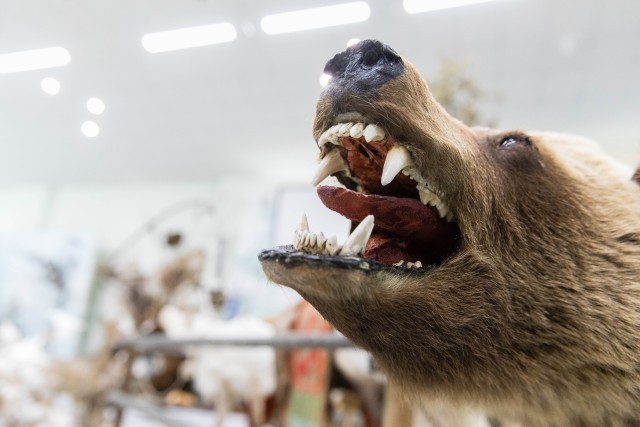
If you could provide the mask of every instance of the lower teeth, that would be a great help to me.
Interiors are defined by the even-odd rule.
[[[404,259],[398,262],[391,265],[397,267],[402,267],[418,269],[423,267],[422,263],[419,260],[414,263],[411,262],[405,263]]]
[[[333,236],[327,239],[322,233],[316,234],[309,231],[306,215],[303,215],[300,223],[294,234],[294,246],[296,250],[302,251],[310,254],[333,255],[337,255],[345,257],[356,257],[360,255],[366,246],[374,226],[374,219],[372,215],[367,216],[348,237],[343,245],[337,245],[337,237]]]

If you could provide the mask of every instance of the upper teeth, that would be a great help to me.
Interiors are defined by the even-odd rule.
[[[360,255],[365,247],[373,230],[374,224],[374,219],[372,215],[367,216],[356,228],[349,236],[343,245],[337,245],[337,237],[333,236],[327,239],[322,233],[316,234],[309,231],[306,215],[303,215],[300,223],[294,234],[294,248],[298,250],[313,254],[336,255],[347,257],[354,257]]]
[[[385,134],[384,130],[380,127],[374,124],[370,124],[364,129],[363,134],[364,137],[367,142],[379,141],[385,138]]]
[[[453,221],[454,217],[448,206],[421,175],[415,166],[408,150],[404,146],[396,145],[389,150],[386,157],[381,176],[381,183],[384,187],[393,181],[397,174],[401,171],[413,180],[417,182],[417,188],[421,202],[435,208],[441,218],[445,218],[449,222]]]
[[[361,137],[363,132],[364,127],[364,123],[358,122],[353,125],[350,129],[350,135],[351,137],[356,139]]]
[[[454,216],[438,191],[432,187],[420,173],[414,164],[410,153],[406,148],[400,145],[394,145],[387,154],[381,176],[381,184],[385,186],[392,182],[400,171],[408,176],[417,183],[417,187],[421,203],[434,207],[441,218],[445,218],[449,222],[454,221]],[[341,138],[348,137],[355,139],[364,138],[366,142],[374,142],[386,140],[386,134],[383,128],[374,124],[365,125],[364,120],[361,115],[349,113],[338,117],[342,119],[359,121],[348,121],[336,124],[325,131],[318,140],[318,145],[322,148],[328,143],[339,146]],[[329,176],[338,172],[349,172],[348,166],[340,154],[340,150],[330,149],[321,161],[312,182],[314,186],[318,184]]]
[[[455,219],[447,204],[442,199],[438,191],[431,186],[415,167],[414,165],[403,168],[402,173],[417,182],[416,188],[417,188],[421,202],[436,208],[441,218],[445,218],[449,223]]]
[[[347,122],[345,123],[339,123],[331,127],[324,132],[323,133],[318,140],[318,144],[321,149],[328,142],[335,145],[339,145],[341,137],[350,137],[356,139],[364,137],[367,142],[380,141],[386,137],[386,134],[382,128],[374,124],[365,125],[363,122]]]

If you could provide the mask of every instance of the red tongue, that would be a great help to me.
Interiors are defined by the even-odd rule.
[[[374,195],[366,195],[342,188],[323,186],[316,188],[321,201],[329,208],[355,222],[360,222],[368,215],[374,215],[375,228],[364,255],[387,265],[402,260],[409,262],[421,261],[425,264],[441,261],[444,257],[453,251],[456,240],[456,226],[441,219],[433,209],[414,199]]]
[[[448,233],[445,221],[441,220],[436,212],[429,207],[414,199],[374,195],[366,195],[342,188],[325,186],[317,187],[317,192],[322,202],[330,209],[339,213],[352,221],[360,222],[368,215],[374,215],[375,230],[399,237],[411,237],[422,240],[426,239],[441,238]]]

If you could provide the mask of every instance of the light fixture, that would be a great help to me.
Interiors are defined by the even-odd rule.
[[[92,121],[85,121],[81,126],[81,130],[83,134],[87,137],[91,138],[95,137],[99,134],[100,130],[98,124]]]
[[[362,40],[358,38],[353,38],[347,41],[347,48],[359,43]]]
[[[488,2],[493,0],[403,0],[403,4],[405,11],[411,14],[434,11],[439,10]]]
[[[322,73],[319,80],[320,81],[320,85],[323,87],[327,86],[327,85],[332,77],[331,75],[324,73]]]
[[[99,115],[103,113],[105,109],[105,105],[104,102],[100,99],[96,97],[91,97],[93,98],[88,99],[86,103],[86,106],[89,112],[96,115]]]
[[[4,74],[25,71],[63,66],[68,64],[72,58],[70,54],[64,47],[54,47],[8,53],[0,55],[0,74]]]
[[[151,33],[144,35],[141,40],[143,48],[151,53],[157,53],[190,48],[216,44],[227,42],[235,40],[237,36],[237,32],[234,26],[230,23],[221,23],[166,31]]]
[[[264,32],[271,35],[341,25],[366,21],[370,15],[370,8],[367,2],[360,1],[328,6],[269,15],[262,18],[261,22],[261,26]]]
[[[50,95],[54,95],[58,94],[61,88],[59,81],[55,79],[50,77],[46,77],[41,80],[41,87],[44,92]]]

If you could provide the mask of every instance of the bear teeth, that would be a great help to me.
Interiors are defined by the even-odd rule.
[[[418,260],[414,263],[410,262],[405,263],[405,262],[406,261],[402,260],[398,262],[391,265],[394,267],[402,267],[418,269],[423,268],[422,262]]]
[[[363,122],[357,121],[359,122],[348,122],[335,124],[322,133],[318,140],[318,145],[321,149],[328,143],[335,145],[340,145],[340,137],[350,137],[356,139],[363,137],[367,143],[383,141],[386,137],[386,133],[383,128],[374,124],[369,124],[367,125]]]
[[[348,166],[340,154],[340,150],[332,150],[323,157],[320,163],[311,184],[315,186],[331,175],[338,172],[348,172]]]
[[[449,222],[455,221],[455,217],[448,206],[443,200],[442,194],[425,180],[415,166],[410,153],[407,148],[395,144],[387,154],[381,176],[381,185],[388,185],[401,172],[417,183],[416,187],[418,191],[421,202],[432,207],[437,211],[439,216]],[[334,146],[340,145],[341,138],[348,137],[355,139],[364,138],[367,143],[384,141],[387,137],[385,130],[376,124],[365,124],[365,117],[358,113],[346,113],[337,118],[345,121],[334,125],[321,134],[318,140],[318,144],[321,149],[328,143]],[[322,158],[312,181],[313,185],[316,186],[329,176],[339,172],[350,174],[348,166],[338,151],[330,148],[327,154]]]
[[[337,237],[333,236],[326,238],[322,232],[316,234],[309,231],[306,215],[303,215],[300,223],[294,233],[293,245],[296,250],[302,251],[311,254],[327,255],[349,257],[355,257],[360,255],[366,246],[374,227],[374,219],[372,215],[367,216],[349,236],[343,245],[337,244]]]
[[[362,135],[364,136],[366,142],[370,143],[371,142],[375,142],[383,140],[386,136],[385,131],[380,127],[374,124],[368,124],[363,131]]]
[[[389,150],[386,157],[381,176],[381,183],[384,187],[393,181],[393,180],[400,171],[406,168],[413,168],[414,165],[409,152],[404,146],[396,145]]]

